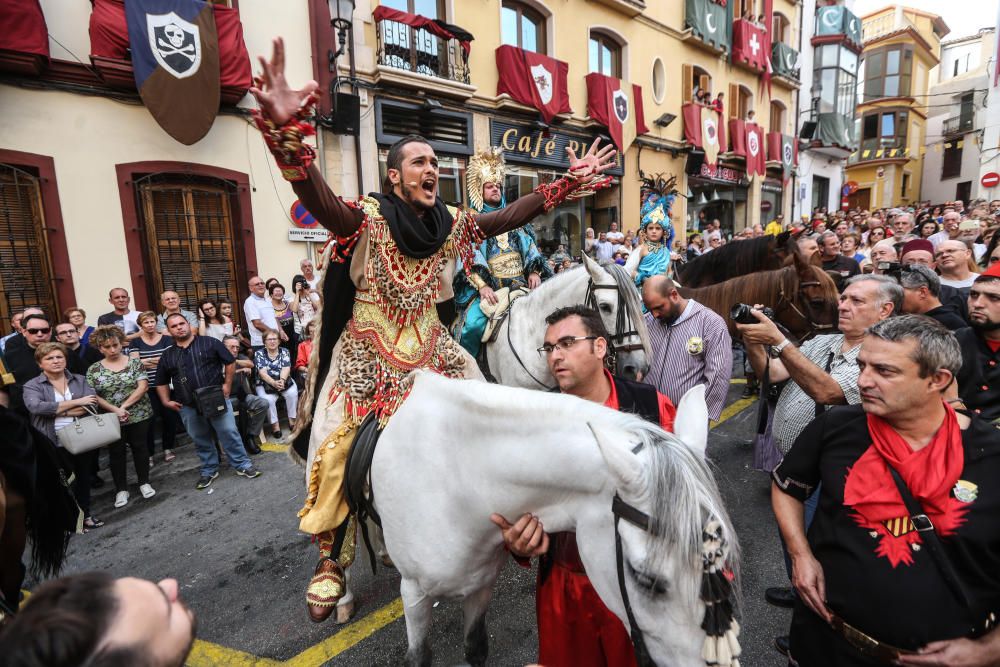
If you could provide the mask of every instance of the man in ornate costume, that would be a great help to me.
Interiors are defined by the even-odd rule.
[[[291,89],[284,77],[284,42],[276,38],[271,61],[260,58],[263,71],[251,91],[261,106],[254,118],[285,179],[290,181],[298,198],[337,241],[325,253],[330,255],[323,283],[324,305],[309,365],[309,380],[303,402],[308,407],[298,421],[293,449],[306,462],[306,499],[300,515],[300,529],[316,536],[321,554],[306,595],[310,616],[315,622],[327,619],[346,590],[344,570],[354,559],[354,528],[344,496],[343,480],[347,453],[362,422],[370,417],[384,427],[406,396],[409,387],[402,380],[413,369],[427,369],[452,378],[480,377],[475,362],[451,337],[439,319],[436,306],[451,299],[453,273],[459,258],[471,267],[475,250],[483,238],[515,229],[570,198],[582,197],[608,185],[609,178],[599,176],[614,163],[614,148],[593,146],[580,160],[569,150],[570,171],[565,177],[540,187],[504,209],[482,214],[446,206],[438,196],[438,161],[425,139],[411,134],[392,146],[387,156],[386,194],[374,193],[351,202],[335,195],[312,163],[316,153],[302,139],[316,131],[306,123],[318,84],[310,82],[300,90]]]
[[[649,178],[640,173],[643,184],[643,202],[640,212],[640,230],[644,239],[639,248],[642,257],[635,276],[636,285],[641,288],[643,281],[652,275],[668,275],[674,231],[670,217],[672,204],[677,194],[675,176],[665,180],[661,173]]]
[[[474,358],[478,355],[483,335],[490,318],[482,311],[481,301],[495,307],[499,301],[496,292],[506,288],[510,291],[503,301],[509,304],[515,290],[533,289],[553,274],[536,246],[534,230],[529,222],[521,228],[485,239],[476,250],[472,265],[465,270],[456,272],[453,286],[459,315],[453,332],[460,343]],[[469,199],[473,208],[483,214],[504,209],[507,204],[503,188],[505,168],[502,152],[499,148],[490,148],[470,158],[466,174]]]

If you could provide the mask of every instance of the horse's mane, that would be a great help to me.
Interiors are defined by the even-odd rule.
[[[680,278],[681,284],[695,287],[722,281],[733,277],[746,275],[764,269],[778,268],[779,262],[771,260],[776,250],[784,246],[781,236],[777,237],[767,235],[756,238],[733,241],[691,260],[680,269]],[[787,233],[783,233],[786,244],[788,237]]]
[[[643,311],[643,306],[640,294],[632,278],[623,267],[611,261],[600,264],[614,279],[618,288],[619,295],[623,297],[624,303],[619,303],[619,308],[624,306],[641,340],[647,355],[651,354],[651,349]]]

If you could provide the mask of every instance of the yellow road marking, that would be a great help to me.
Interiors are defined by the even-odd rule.
[[[732,378],[730,381],[731,384],[746,384],[747,381],[746,378]]]
[[[283,662],[257,657],[248,653],[197,639],[187,663],[188,667],[312,667],[323,664],[371,636],[403,615],[402,599],[398,597],[381,608],[357,620],[330,637],[304,650],[297,655]],[[711,428],[715,428],[756,402],[756,397],[738,399],[724,409],[718,421],[710,424]],[[261,445],[262,451],[281,452],[288,450],[288,444],[266,443]],[[746,380],[736,379],[731,382],[740,383]]]

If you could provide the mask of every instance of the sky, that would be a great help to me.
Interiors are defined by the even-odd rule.
[[[886,0],[855,0],[853,10],[856,15],[863,16],[891,4],[900,4],[941,16],[950,29],[950,33],[945,37],[945,41],[975,34],[982,28],[995,26],[998,0],[898,0],[898,2],[890,2]]]

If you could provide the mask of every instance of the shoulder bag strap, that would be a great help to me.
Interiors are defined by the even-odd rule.
[[[890,465],[886,463],[909,514],[914,527],[919,533],[925,547],[930,553],[947,585],[964,608],[969,609],[970,603],[964,589],[949,560],[938,535],[929,517],[925,514],[921,505],[913,496],[899,473]]]
[[[828,353],[826,362],[824,368],[825,373],[829,375],[835,354],[834,350],[831,348]],[[816,401],[815,406],[815,417],[818,417],[823,414],[827,406]]]

